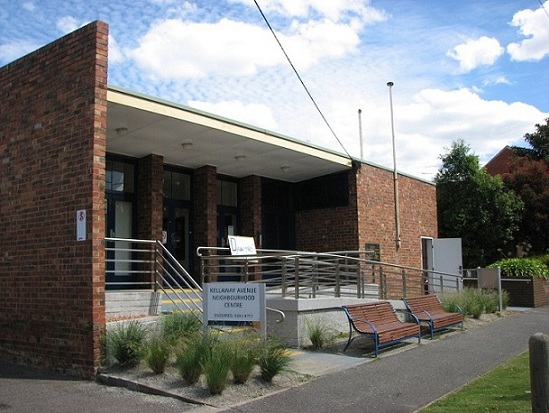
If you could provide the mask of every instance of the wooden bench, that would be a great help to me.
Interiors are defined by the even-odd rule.
[[[354,338],[353,335],[353,330],[362,335],[366,335],[374,341],[375,350],[374,351],[376,358],[378,355],[379,349],[416,336],[420,344],[421,338],[419,320],[414,323],[401,321],[389,301],[384,301],[367,303],[350,305],[342,307],[346,314],[349,322],[349,338],[344,350],[348,348]]]
[[[443,307],[438,297],[433,294],[410,298],[402,298],[408,311],[416,319],[420,322],[428,325],[430,332],[430,338],[433,339],[434,333],[438,331],[447,329],[447,328],[461,324],[461,329],[463,329],[464,314],[461,308],[457,305],[458,313],[447,312]]]

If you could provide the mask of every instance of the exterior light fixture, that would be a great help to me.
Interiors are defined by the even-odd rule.
[[[122,136],[128,132],[128,128],[124,127],[118,127],[120,128],[116,128],[115,131],[118,137]]]
[[[193,144],[192,142],[188,141],[187,142],[183,142],[181,145],[183,149],[187,150],[191,148],[192,148]]]
[[[283,165],[279,168],[284,172],[286,172],[290,170],[290,166],[286,165]]]
[[[244,155],[237,155],[233,158],[238,162],[242,161],[246,159],[246,156]]]

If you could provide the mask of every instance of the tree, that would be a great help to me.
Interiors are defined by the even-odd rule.
[[[544,125],[536,124],[536,132],[524,136],[526,142],[530,144],[531,148],[513,148],[517,156],[508,167],[508,172],[502,175],[505,186],[518,194],[524,203],[524,209],[521,223],[515,237],[516,245],[527,245],[531,255],[540,255],[549,252],[549,117]]]
[[[478,157],[472,153],[470,147],[462,140],[453,143],[448,153],[440,157],[443,163],[435,178],[437,190],[438,225],[440,237],[455,238],[462,238],[462,243],[464,266],[470,268],[490,264],[499,258],[499,251],[513,240],[513,234],[518,227],[523,204],[519,197],[512,191],[506,189],[500,177],[493,177],[486,173],[479,165]]]

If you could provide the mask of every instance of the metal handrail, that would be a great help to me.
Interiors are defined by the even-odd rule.
[[[157,240],[146,240],[110,237],[105,239],[106,244],[111,242],[128,244],[132,247],[120,248],[116,246],[112,247],[106,246],[104,251],[119,252],[129,252],[133,254],[151,254],[150,259],[120,259],[114,258],[106,259],[106,263],[122,263],[131,264],[131,269],[125,268],[121,270],[112,270],[106,269],[106,273],[129,275],[134,274],[149,274],[151,281],[130,281],[110,282],[106,285],[118,286],[127,285],[138,286],[148,286],[156,291],[162,291],[175,307],[181,312],[201,313],[202,289],[199,285],[162,243]],[[142,245],[147,248],[134,247],[130,244]],[[139,270],[134,267],[141,267]]]
[[[329,294],[338,297],[351,292],[358,298],[365,298],[369,286],[377,288],[377,297],[383,299],[405,297],[409,292],[420,293],[427,287],[437,292],[452,290],[459,291],[462,287],[462,276],[454,274],[370,260],[362,257],[372,253],[368,251],[346,251],[319,253],[314,252],[265,250],[258,249],[256,255],[229,255],[230,249],[219,247],[198,247],[197,254],[201,260],[201,282],[232,280],[267,283],[267,292],[272,294],[277,293],[284,297],[293,294],[294,298],[312,298]]]

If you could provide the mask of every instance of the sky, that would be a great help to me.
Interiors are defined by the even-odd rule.
[[[549,118],[549,0],[288,0],[0,0],[0,67],[92,21],[101,20],[109,24],[109,84],[249,124],[392,169],[394,165],[393,141],[398,171],[426,180],[433,179],[452,143],[462,138],[483,165],[506,145],[526,146],[524,135]],[[276,33],[275,39],[262,15]]]

